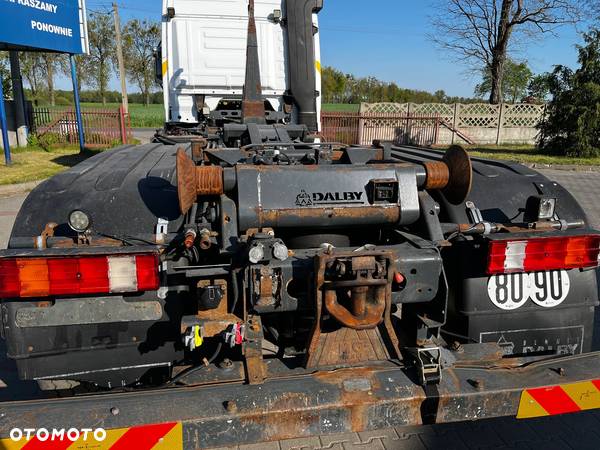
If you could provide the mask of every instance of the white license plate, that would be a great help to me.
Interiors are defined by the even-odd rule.
[[[531,301],[544,308],[553,308],[564,302],[570,292],[570,280],[568,272],[563,270],[529,273],[504,274],[492,276],[488,282],[488,295],[494,305],[503,310],[516,310]]]

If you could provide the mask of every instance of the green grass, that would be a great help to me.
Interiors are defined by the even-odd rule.
[[[73,166],[98,153],[97,151],[88,151],[80,154],[78,146],[67,146],[53,149],[46,151],[39,147],[32,147],[12,149],[12,165],[8,166],[0,163],[0,185],[14,184],[45,179],[57,174]]]
[[[491,146],[467,146],[466,148],[473,157],[478,157],[501,160],[505,160],[528,164],[553,165],[573,165],[600,166],[600,157],[590,158],[583,158],[560,156],[544,153],[538,150],[535,146],[521,145]]]
[[[360,108],[360,104],[323,104],[321,109],[325,112],[349,112],[358,113]]]
[[[129,103],[129,110],[131,118],[131,126],[134,128],[161,128],[165,121],[163,104],[152,104],[148,106],[141,104],[137,104]],[[118,103],[108,103],[104,105],[101,103],[82,103],[82,107],[87,108],[104,108],[117,109],[122,104]]]

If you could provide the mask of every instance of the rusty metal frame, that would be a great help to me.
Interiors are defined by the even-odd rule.
[[[453,364],[445,369],[437,394],[428,396],[425,390],[414,382],[414,373],[401,367],[376,365],[311,374],[270,376],[263,385],[246,385],[239,382],[123,393],[100,394],[81,397],[0,403],[0,437],[7,437],[13,427],[79,428],[119,428],[147,424],[178,421],[183,423],[184,448],[207,448],[260,442],[340,432],[357,432],[397,426],[455,422],[516,415],[523,389],[600,379],[600,352],[571,356],[513,367],[489,360],[502,354],[483,344],[465,347]]]

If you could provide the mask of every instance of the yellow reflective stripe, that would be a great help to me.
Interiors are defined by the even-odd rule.
[[[318,73],[321,74],[322,72],[321,62],[319,61],[315,61],[315,66]]]
[[[9,438],[5,438],[7,439],[0,439],[0,449],[5,450],[19,450],[24,447],[27,443],[27,442],[29,442],[24,439],[20,440],[22,441],[15,442],[11,439]]]
[[[162,62],[162,73],[163,77],[165,76],[168,70],[168,61],[166,60]]]
[[[517,416],[518,419],[523,419],[539,417],[548,416],[548,413],[527,391],[523,391],[521,398]]]
[[[171,430],[162,438],[159,441],[153,448],[152,450],[179,450],[183,449],[183,431],[181,423],[177,423],[177,425]]]
[[[584,382],[580,383],[577,383],[560,386],[574,402],[583,410],[587,410],[600,408],[600,391],[596,388],[592,382]]]

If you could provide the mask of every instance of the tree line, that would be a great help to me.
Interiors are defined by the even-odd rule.
[[[371,103],[383,102],[402,103],[461,103],[465,104],[485,101],[491,92],[493,81],[491,72],[487,70],[481,70],[481,82],[476,85],[473,97],[448,96],[443,89],[432,93],[420,90],[401,88],[394,82],[386,82],[373,77],[360,78],[350,74],[346,74],[332,67],[324,67],[322,71],[322,95],[324,103],[345,103],[356,104],[364,102]],[[508,103],[544,103],[547,99],[550,92],[548,81],[548,74],[541,74],[535,75],[529,66],[527,61],[516,61],[509,58],[503,68],[503,75],[501,83],[502,95],[502,101]]]
[[[120,101],[120,93],[116,96],[108,88],[111,76],[117,69],[115,26],[112,12],[90,12],[88,19],[89,54],[76,56],[77,75],[82,93],[82,101],[97,101],[105,104],[109,102]],[[132,101],[138,100],[147,105],[154,102],[153,93],[155,85],[154,60],[154,52],[161,39],[160,23],[146,20],[133,19],[124,24],[122,31],[122,39],[126,73],[128,80],[138,88],[141,95],[132,97]],[[19,52],[22,77],[28,86],[28,99],[36,103],[40,102],[55,105],[70,102],[69,97],[56,90],[55,81],[60,74],[70,77],[71,73],[68,56],[54,53]],[[10,95],[10,76],[7,53],[0,58],[0,71],[4,82],[5,96]]]
[[[73,95],[72,91],[58,89],[54,91],[55,106],[64,106],[73,105]],[[85,89],[80,91],[80,101],[83,103],[102,103],[102,98],[99,91],[95,89]],[[51,104],[46,90],[34,96],[31,89],[25,87],[25,95],[27,99],[36,99],[38,105],[44,106]],[[108,90],[103,94],[107,104],[120,103],[122,100],[121,91]],[[146,96],[140,92],[128,93],[128,97],[129,103],[138,104],[146,104],[147,100]],[[155,91],[150,93],[149,104],[163,104],[163,95],[162,91]]]
[[[385,82],[371,76],[367,77],[357,77],[351,74],[347,74],[332,67],[323,67],[322,72],[322,98],[324,103],[343,103],[356,104],[364,102],[369,103],[385,102],[402,103],[471,103],[479,100],[472,98],[454,97],[448,96],[444,90],[439,90],[434,93],[420,90],[401,88],[394,82]]]

